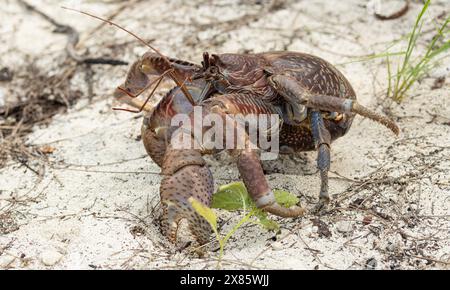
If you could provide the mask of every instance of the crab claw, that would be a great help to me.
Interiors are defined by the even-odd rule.
[[[294,206],[287,208],[277,203],[273,192],[271,191],[266,179],[258,157],[254,151],[250,150],[245,150],[238,156],[238,168],[245,185],[250,195],[254,201],[257,207],[262,209],[267,212],[282,217],[291,218],[303,216],[307,211],[303,208],[298,206]]]
[[[306,211],[305,209],[299,206],[292,206],[288,208],[284,207],[277,203],[276,202],[274,196],[271,204],[265,206],[261,206],[262,209],[274,215],[286,218],[292,218],[299,217],[305,215]],[[273,193],[269,191],[269,195],[272,194],[273,196]]]
[[[208,222],[195,211],[188,200],[191,196],[207,206],[210,206],[213,189],[213,178],[200,153],[195,150],[180,150],[168,149],[164,158],[162,166],[164,177],[161,183],[160,193],[163,210],[161,223],[163,234],[167,236],[172,242],[176,241],[179,223],[183,218],[188,221],[190,230],[200,244],[208,243],[211,232],[211,228]]]

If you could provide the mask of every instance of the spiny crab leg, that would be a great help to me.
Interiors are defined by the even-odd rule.
[[[355,113],[375,121],[389,128],[394,134],[399,135],[400,130],[396,123],[392,120],[369,109],[361,105],[355,100],[319,94],[313,94],[303,87],[294,79],[288,76],[282,75],[274,75],[269,78],[269,81],[278,91],[282,95],[287,99],[298,103],[313,109],[316,109],[330,112],[349,113]]]
[[[176,241],[179,222],[183,219],[187,219],[190,230],[200,244],[206,244],[209,240],[211,229],[209,223],[196,212],[188,200],[191,196],[208,207],[210,206],[214,187],[212,175],[201,155],[199,151],[192,149],[175,149],[169,146],[166,151],[162,166],[162,174],[165,176],[161,182],[160,192],[163,211],[161,223],[163,233],[173,242]]]

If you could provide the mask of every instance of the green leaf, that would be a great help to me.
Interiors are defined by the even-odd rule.
[[[231,211],[236,210],[253,208],[254,204],[249,195],[246,189],[244,184],[241,182],[235,182],[226,185],[220,186],[217,192],[213,195],[212,204],[212,208],[216,208],[223,209]]]
[[[260,224],[266,229],[270,231],[278,231],[280,228],[279,224],[275,221],[269,218],[267,214],[261,210],[258,210],[255,214],[255,215],[259,220]]]
[[[199,201],[192,197],[189,197],[188,201],[189,201],[196,212],[201,216],[206,219],[211,226],[214,231],[217,232],[217,217],[213,211],[210,208],[203,204]]]
[[[275,196],[276,202],[283,206],[288,208],[297,204],[298,204],[299,200],[300,199],[293,194],[289,192],[281,190],[274,190],[274,194]]]
[[[246,208],[250,208],[255,206],[245,187],[245,185],[241,182],[235,182],[226,185],[220,186],[217,192],[213,196],[212,204],[212,208],[216,208],[228,210],[232,211]],[[290,207],[297,204],[300,201],[297,197],[289,192],[282,190],[274,190],[276,202],[285,207]]]
[[[254,211],[254,216],[259,219],[259,223],[266,229],[268,230],[279,231],[279,224],[273,220],[269,218],[266,212],[256,208],[255,204],[249,195],[244,184],[241,182],[236,182],[221,186],[220,186],[217,192],[213,195],[211,208],[225,209],[230,211],[246,209]],[[281,190],[274,190],[275,200],[281,205],[285,207],[290,207],[298,204],[299,200],[297,197],[289,192]]]

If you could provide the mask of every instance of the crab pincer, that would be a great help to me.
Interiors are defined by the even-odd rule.
[[[168,237],[170,241],[175,242],[177,238],[177,233],[180,222],[184,219],[188,220],[189,228],[200,244],[204,244],[208,242],[211,231],[210,225],[193,209],[189,201],[190,196],[209,207],[213,190],[213,177],[199,151],[192,149],[176,149],[171,143],[173,133],[178,127],[172,125],[172,118],[178,114],[189,115],[193,108],[178,86],[167,93],[150,114],[145,117],[142,128],[142,139],[149,155],[156,164],[162,168],[161,173],[163,177],[160,187],[160,195],[162,208],[161,223],[161,229],[164,235]],[[186,88],[195,99],[201,94],[204,84],[202,80],[186,84]]]
[[[174,149],[168,146],[162,167],[163,181],[162,179],[160,190],[163,212],[161,219],[162,231],[172,242],[176,242],[178,226],[181,220],[184,219],[188,220],[190,230],[200,244],[206,244],[209,240],[211,229],[209,223],[195,211],[188,199],[192,197],[206,206],[210,206],[214,187],[212,175],[204,160],[199,152],[195,150],[182,150]]]
[[[161,167],[163,177],[160,188],[160,195],[162,208],[161,223],[161,229],[164,235],[172,242],[176,241],[180,222],[184,219],[188,222],[189,228],[200,245],[208,242],[211,232],[210,224],[195,211],[188,199],[192,197],[206,206],[210,207],[214,186],[213,177],[201,154],[209,153],[204,150],[183,148],[184,149],[175,149],[172,143],[174,132],[178,127],[172,126],[171,121],[176,114],[186,114],[193,118],[192,112],[193,108],[184,96],[182,91],[178,88],[174,88],[165,96],[145,119],[142,128],[143,142],[148,153],[155,163]],[[270,213],[284,217],[295,217],[303,215],[305,212],[303,208],[296,206],[285,208],[277,203],[264,175],[259,158],[255,150],[246,149],[242,150],[236,150],[238,154],[237,166],[246,187],[258,207]],[[272,113],[276,112],[272,105],[266,104],[256,97],[238,94],[223,96],[217,96],[202,104],[204,114],[215,113],[225,118],[232,113]],[[201,95],[204,83],[201,79],[193,83],[186,83],[186,87],[192,96],[196,99]],[[243,107],[250,98],[256,106]],[[240,137],[245,139],[249,136],[245,134]]]

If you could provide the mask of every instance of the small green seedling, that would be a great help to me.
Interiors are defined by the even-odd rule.
[[[213,196],[212,205],[211,207],[217,209],[222,209],[230,211],[243,210],[244,214],[240,221],[235,224],[231,230],[226,234],[224,236],[220,234],[217,225],[217,217],[214,211],[192,197],[188,199],[197,213],[208,221],[219,243],[220,248],[219,253],[219,263],[223,255],[225,246],[230,237],[243,225],[248,222],[254,222],[266,228],[264,229],[278,231],[280,226],[275,221],[270,219],[266,213],[257,207],[249,195],[243,183],[241,182],[235,182],[226,185],[220,186],[218,190]],[[297,204],[299,200],[296,196],[286,191],[278,190],[274,191],[276,201],[281,205],[286,207],[290,207]],[[252,220],[252,217],[256,217],[256,221]]]
[[[220,247],[219,252],[219,264],[223,256],[225,246],[228,240],[237,230],[240,227],[246,222],[255,214],[252,210],[244,216],[224,237],[219,232],[217,225],[217,217],[213,210],[192,197],[190,197],[189,200],[196,212],[201,216],[207,220],[213,230]]]
[[[223,209],[230,211],[241,210],[254,212],[254,216],[259,220],[258,223],[268,230],[272,230],[279,231],[279,225],[268,217],[267,213],[256,207],[255,204],[249,195],[245,186],[242,182],[235,182],[226,185],[220,186],[217,192],[213,195],[212,208]],[[297,204],[299,200],[296,196],[286,191],[278,190],[274,190],[275,200],[281,205],[287,208]]]

